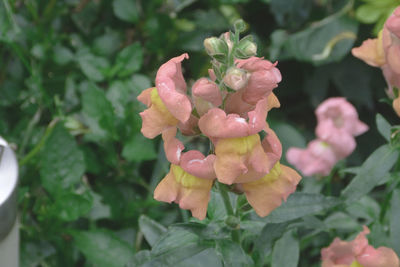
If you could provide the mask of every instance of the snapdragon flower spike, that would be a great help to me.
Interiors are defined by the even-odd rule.
[[[369,244],[366,235],[370,233],[369,229],[365,225],[362,232],[358,234],[354,240],[350,241],[343,241],[338,238],[334,239],[330,246],[321,250],[322,260],[322,267],[395,267],[400,267],[399,259],[395,252],[391,249],[386,247],[380,247],[376,249]]]
[[[213,163],[215,160],[215,155],[210,155],[206,157],[199,151],[189,151],[182,154],[179,165],[171,164],[170,171],[161,181],[157,186],[154,192],[154,197],[156,200],[170,203],[174,202],[179,204],[180,209],[184,209],[191,210],[193,217],[203,220],[206,216],[208,203],[210,198],[210,191],[216,176],[213,167]]]
[[[306,176],[319,175],[325,176],[329,175],[331,170],[338,160],[338,159],[331,145],[323,141],[316,139],[309,143],[306,149],[294,148],[289,148],[286,154],[286,158],[288,162],[294,166],[299,170]]]

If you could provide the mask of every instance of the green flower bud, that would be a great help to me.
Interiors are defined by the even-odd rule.
[[[206,38],[204,41],[204,46],[207,52],[210,56],[221,55],[226,55],[228,52],[228,47],[226,43],[222,40],[216,37],[209,37],[211,38]]]
[[[235,31],[240,33],[245,31],[247,26],[246,27],[246,23],[241,19],[238,20],[234,22],[234,27]]]
[[[248,58],[252,56],[255,56],[257,52],[257,45],[250,39],[252,38],[243,38],[239,43],[236,52],[237,52],[235,56],[236,56],[239,58]]]
[[[225,221],[226,225],[233,229],[240,229],[240,222],[239,218],[238,218],[234,216],[230,215],[230,217],[229,215]]]

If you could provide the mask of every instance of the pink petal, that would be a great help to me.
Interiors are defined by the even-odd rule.
[[[289,148],[286,155],[288,162],[294,166],[299,170],[306,176],[319,175],[325,176],[329,174],[331,170],[338,160],[336,155],[331,146],[320,140],[316,139],[309,143],[306,149],[293,148]]]
[[[204,115],[200,118],[199,123],[199,127],[202,133],[209,137],[224,138],[230,138],[243,137],[255,134],[262,130],[266,124],[265,120],[267,115],[267,99],[261,99],[257,104],[256,109],[247,113],[249,118],[248,122],[243,118],[236,114],[231,114],[227,115],[222,109],[216,108],[211,109]]]
[[[183,169],[190,174],[197,177],[214,180],[216,176],[214,169],[214,163],[216,156],[212,154],[205,157],[200,151],[194,150],[190,150],[182,155],[181,162],[180,164]]]
[[[395,252],[391,249],[386,247],[380,247],[377,249],[375,249],[371,246],[367,246],[363,252],[362,253],[362,254],[357,256],[357,261],[364,267],[387,267],[391,266],[396,267],[400,266],[399,259]]]
[[[273,210],[282,204],[282,200],[286,200],[289,195],[294,192],[301,178],[299,174],[289,167],[277,163],[275,167],[271,171],[271,172],[256,181],[241,184],[249,203],[260,217],[265,217]]]
[[[384,52],[382,48],[382,44],[380,44],[381,40],[377,38],[373,39],[368,39],[364,41],[360,47],[353,48],[351,51],[352,55],[362,60],[369,65],[375,67],[379,67],[385,64],[385,61]]]
[[[155,88],[153,87],[154,88],[149,88],[141,92],[141,93],[137,98],[140,102],[144,104],[148,107],[151,105],[151,91]]]
[[[183,135],[191,136],[194,135],[199,134],[198,123],[198,118],[192,115],[191,115],[189,119],[184,123],[179,122],[178,125],[178,127]]]
[[[398,38],[400,38],[400,9],[398,6],[393,13],[387,20],[385,23],[385,27],[391,32]]]
[[[349,103],[345,98],[341,97],[332,97],[322,102],[318,107],[315,112],[318,120],[318,124],[329,122],[323,127],[329,127],[333,128],[342,129],[348,133],[354,136],[361,134],[359,126],[362,122],[358,120],[358,115],[357,111],[352,104]],[[363,127],[365,131],[369,128],[365,125]]]
[[[200,78],[200,79],[196,81],[192,88],[192,94],[195,96],[200,97],[205,100],[211,103],[216,107],[217,107],[222,104],[222,96],[220,92],[219,87],[214,82],[210,81],[206,78]]]
[[[180,141],[175,137],[176,135],[177,129],[174,127],[172,127],[168,129],[163,131],[162,136],[164,143],[164,150],[167,158],[170,163],[178,165],[181,159],[181,154],[185,147],[184,146],[181,141]]]
[[[186,93],[186,84],[183,77],[181,67],[181,63],[184,59],[189,57],[186,53],[178,57],[173,58],[167,62],[162,65],[159,69],[156,76],[156,86],[160,97],[165,104],[167,108],[175,118],[182,122],[186,122],[189,118],[192,110],[192,106],[190,101]]]
[[[170,203],[175,202],[179,204],[180,208],[191,210],[192,216],[202,220],[206,217],[207,208],[210,197],[210,192],[213,182],[212,180],[199,178],[189,174],[180,167],[176,165],[171,165],[170,171],[167,175],[157,186],[154,192],[154,197],[156,200]]]

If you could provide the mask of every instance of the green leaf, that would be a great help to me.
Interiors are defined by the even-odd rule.
[[[338,61],[344,57],[349,52],[352,47],[357,35],[358,23],[353,19],[345,15],[337,16],[336,14],[314,23],[306,29],[290,36],[284,46],[291,56],[300,61],[310,62],[317,65]]]
[[[55,249],[51,244],[46,242],[42,240],[35,240],[35,242],[21,242],[20,261],[20,267],[29,267],[40,266],[40,263],[44,261],[43,260],[52,255],[56,253]]]
[[[139,226],[140,230],[143,234],[146,240],[149,244],[151,246],[153,246],[167,230],[164,226],[144,215],[141,215],[139,219]]]
[[[391,246],[399,256],[400,254],[400,226],[399,228],[400,222],[400,189],[397,189],[393,191],[391,202],[390,211],[390,236]]]
[[[173,225],[172,227],[188,231],[195,234],[201,238],[201,239],[216,240],[228,238],[230,234],[230,230],[227,228],[225,223],[223,222],[218,223],[212,222],[206,224],[194,222],[190,222],[186,223],[178,223]]]
[[[94,40],[93,47],[93,51],[97,54],[105,56],[109,56],[115,53],[119,48],[122,43],[121,33],[113,30],[106,29],[106,32],[102,35],[98,37]]]
[[[134,23],[138,21],[139,17],[139,13],[138,4],[136,0],[114,0],[113,2],[113,6],[114,14],[120,19],[124,21]]]
[[[53,49],[54,56],[53,57],[55,62],[60,65],[64,65],[70,62],[74,59],[74,55],[71,51],[71,50],[66,47],[63,46],[58,44]]]
[[[256,256],[259,260],[260,262],[261,260],[260,265],[264,264],[265,257],[269,255],[276,240],[281,237],[286,230],[288,223],[267,223],[262,230],[260,235],[259,236],[255,241],[255,245],[254,252]]]
[[[296,28],[300,27],[302,23],[306,21],[309,16],[311,10],[312,4],[312,0],[270,0],[270,6],[271,12],[274,16],[279,26],[284,26],[292,28]]]
[[[103,81],[105,78],[105,74],[107,71],[109,67],[109,62],[105,58],[93,55],[94,54],[92,54],[87,53],[82,55],[78,55],[78,63],[83,73],[91,80],[97,82]]]
[[[376,7],[377,6],[371,5],[366,4],[364,5],[363,5],[358,8],[357,9],[355,14],[357,19],[362,22],[368,24],[370,24],[376,22],[379,18],[385,11],[383,8],[383,10]]]
[[[381,179],[387,175],[390,170],[396,162],[398,158],[398,151],[395,150],[388,145],[383,145],[373,152],[363,164],[357,175],[353,178],[349,185],[342,191],[342,196],[346,198],[348,202],[358,199],[371,191],[375,186],[379,184]]]
[[[111,232],[103,230],[94,230],[92,231],[74,231],[71,233],[74,239],[74,243],[79,250],[83,253],[88,261],[99,267],[115,267],[128,266],[134,259],[133,248],[126,243],[120,240]]]
[[[333,207],[339,204],[340,200],[334,197],[326,197],[322,195],[318,194],[298,193],[294,193],[289,196],[288,200],[279,207],[270,213],[264,220],[269,223],[280,223],[300,218],[306,215],[314,214]]]
[[[377,114],[376,117],[376,122],[379,133],[389,142],[390,142],[391,130],[391,126],[387,120],[380,114]]]
[[[146,262],[150,261],[151,257],[151,254],[149,250],[141,250],[135,254],[133,262],[128,266],[131,266],[133,267],[138,266],[143,266]]]
[[[287,232],[275,243],[272,254],[272,267],[297,267],[299,259],[299,243],[298,239],[294,237],[294,230]]]
[[[117,116],[121,118],[123,118],[124,117],[127,104],[132,100],[130,96],[130,90],[127,83],[123,81],[118,80],[113,82],[112,82],[109,88],[106,93],[106,97],[111,103],[114,109]]]
[[[154,147],[154,142],[151,140],[146,138],[140,133],[136,133],[136,134],[132,136],[130,140],[126,143],[124,145],[122,153],[122,156],[126,159],[130,161],[136,162],[155,159],[157,158],[157,153]]]
[[[147,76],[142,74],[133,74],[130,81],[130,86],[134,95],[135,98],[144,90],[151,87],[151,82]]]
[[[346,208],[347,213],[351,215],[353,218],[365,220],[365,224],[379,220],[380,208],[379,204],[372,198],[367,195],[362,197],[361,198],[350,203]]]
[[[91,210],[92,206],[92,200],[90,197],[73,193],[68,193],[60,196],[57,196],[56,200],[54,204],[51,208],[54,215],[61,220],[66,221],[73,221],[86,214]]]
[[[226,209],[223,203],[223,201],[222,197],[220,193],[215,191],[216,190],[211,190],[211,196],[210,200],[208,204],[207,213],[209,219],[215,221],[220,220],[224,220],[227,216]]]
[[[175,228],[172,228],[166,233],[161,238],[153,247],[151,254],[152,260],[148,262],[145,266],[172,266],[181,262],[187,259],[190,259],[200,254],[206,250],[213,246],[213,242],[205,242],[200,239],[197,235],[187,231]]]
[[[66,189],[72,188],[76,184],[79,182],[85,170],[85,166],[83,154],[78,148],[74,139],[63,126],[62,123],[57,123],[47,140],[40,155],[40,177],[43,185],[47,191],[54,195]]]
[[[84,93],[82,98],[83,112],[87,123],[88,123],[93,135],[102,138],[107,137],[116,138],[116,132],[114,124],[114,115],[113,108],[111,104],[107,99],[103,90],[99,89],[95,84],[91,83],[88,88]]]
[[[347,214],[342,212],[336,212],[328,216],[324,221],[324,222],[327,228],[332,229],[342,229],[346,230],[353,231],[359,227],[359,224],[351,217]]]
[[[296,128],[291,125],[287,123],[278,123],[273,125],[273,128],[280,140],[281,140],[283,148],[283,151],[288,151],[286,150],[290,147],[305,147],[306,145],[306,141],[304,137]]]
[[[95,191],[90,191],[91,195],[93,198],[93,203],[92,208],[89,215],[92,220],[96,220],[106,218],[110,218],[111,216],[111,211],[110,206],[102,203],[102,197],[101,195],[94,192]]]
[[[254,264],[251,258],[244,251],[240,245],[230,240],[225,239],[221,239],[216,241],[216,249],[219,253],[221,255],[221,259],[225,267],[226,266],[234,267],[247,266],[254,266]]]
[[[136,42],[136,43],[124,48],[123,50],[119,52],[117,56],[115,65],[111,71],[110,76],[114,76],[116,73],[119,78],[128,76],[137,71],[141,69],[143,58],[143,53],[142,48],[140,44]]]

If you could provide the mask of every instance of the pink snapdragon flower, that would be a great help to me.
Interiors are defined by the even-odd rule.
[[[351,241],[343,241],[337,238],[330,244],[330,246],[321,250],[322,260],[322,267],[394,267],[400,267],[399,260],[396,254],[392,249],[385,247],[380,247],[376,249],[369,244],[366,235],[370,233],[369,229],[364,225],[364,230],[356,236],[358,237]]]
[[[211,154],[206,157],[199,151],[195,150],[191,150],[187,152],[182,152],[185,148],[181,141],[176,138],[176,128],[171,128],[164,131],[162,135],[164,143],[164,148],[167,158],[171,163],[170,171],[161,181],[157,186],[154,192],[154,197],[156,200],[170,203],[174,202],[179,204],[180,208],[191,210],[192,216],[201,220],[205,218],[208,204],[210,197],[210,191],[216,176],[214,169],[215,155]]]
[[[386,61],[386,66],[384,66],[383,71],[385,77],[388,83],[391,92],[393,86],[399,88],[400,88],[400,7],[398,7],[388,19],[385,23],[383,30],[383,35],[382,39],[384,52]]]
[[[282,200],[286,201],[288,196],[296,190],[297,184],[301,181],[301,176],[295,171],[289,167],[282,165],[278,162],[277,162],[268,174],[265,175],[259,179],[251,182],[238,184],[239,189],[243,190],[249,203],[260,217],[264,217],[282,204]]]
[[[266,97],[271,93],[273,89],[277,87],[282,78],[280,71],[276,67],[277,63],[272,63],[269,61],[262,58],[256,57],[251,57],[247,59],[237,59],[237,67],[245,70],[250,73],[250,77],[244,90],[242,97],[244,101],[250,104],[255,105],[261,98]]]
[[[227,184],[252,182],[259,179],[267,174],[279,160],[282,152],[282,148],[278,138],[272,130],[268,128],[266,128],[267,135],[262,142],[258,134],[243,137],[219,139],[216,143],[215,148],[215,153],[217,157],[214,166],[217,176],[219,182]]]
[[[331,145],[323,141],[316,139],[309,143],[306,149],[294,148],[289,148],[286,154],[287,161],[294,166],[299,170],[306,176],[319,175],[328,176],[331,170],[338,160],[338,159]]]
[[[160,134],[167,129],[178,125],[178,123],[186,123],[190,117],[192,109],[192,105],[190,100],[186,94],[186,83],[182,75],[181,62],[189,56],[186,53],[171,59],[160,67],[156,76],[156,87],[145,90],[138,96],[138,100],[146,105],[149,108],[140,113],[143,122],[141,131],[146,138],[153,138]]]
[[[309,143],[306,149],[294,148],[290,148],[287,152],[286,156],[288,161],[298,169],[306,176],[317,175],[321,175],[325,176],[329,174],[334,165],[340,160],[348,156],[354,151],[356,144],[354,137],[359,135],[368,130],[368,126],[359,120],[356,109],[342,97],[334,97],[326,100],[319,105],[316,110],[317,121],[316,134],[317,138]]]
[[[362,134],[368,130],[368,126],[359,120],[357,111],[344,97],[334,97],[326,100],[319,105],[315,112],[317,119],[316,136],[321,140],[331,145],[339,159],[345,158],[353,152],[356,146],[356,143],[353,137]]]
[[[369,39],[363,42],[361,46],[352,49],[352,54],[356,57],[364,61],[369,65],[381,68],[388,86],[388,92],[389,97],[394,98],[395,95],[393,91],[393,87],[400,88],[400,7],[397,7],[385,23],[383,28],[376,39]],[[400,95],[393,102],[393,107],[399,117],[400,115]]]

